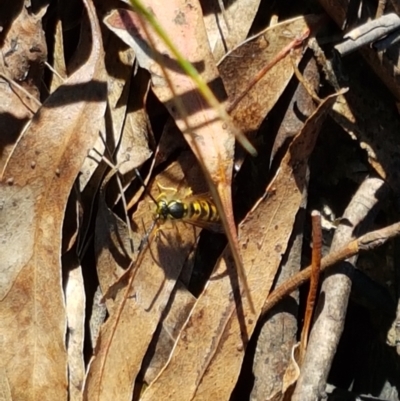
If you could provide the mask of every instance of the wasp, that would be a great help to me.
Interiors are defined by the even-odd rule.
[[[190,189],[186,190],[182,195],[178,194],[178,190],[174,188],[164,187],[157,182],[157,186],[160,193],[156,197],[151,194],[148,187],[144,182],[138,170],[135,170],[137,177],[141,182],[152,202],[155,205],[153,217],[153,223],[147,231],[142,241],[141,248],[148,242],[151,233],[156,225],[157,227],[156,233],[162,231],[160,226],[169,222],[173,224],[180,222],[186,223],[215,232],[222,233],[224,232],[219,213],[216,206],[211,197],[206,194],[198,194],[194,195]]]
[[[219,214],[217,208],[212,199],[204,195],[192,195],[191,190],[189,190],[187,195],[182,198],[177,197],[175,189],[162,187],[158,184],[161,194],[156,198],[152,197],[153,200],[156,206],[154,218],[156,222],[161,223],[161,224],[170,221],[175,222],[180,221],[213,231],[222,232],[222,227]],[[172,194],[168,195],[166,190],[169,190]]]

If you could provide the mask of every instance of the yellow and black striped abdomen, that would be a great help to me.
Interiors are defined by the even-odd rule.
[[[157,199],[156,217],[161,221],[170,220],[182,220],[190,222],[219,222],[220,220],[218,212],[216,207],[212,201],[207,199],[195,199],[186,201],[177,199],[169,200],[162,196]]]
[[[185,218],[191,220],[197,220],[211,222],[216,222],[220,221],[218,212],[216,207],[212,201],[205,199],[200,199],[198,200],[194,200],[185,204],[185,207],[187,212]]]

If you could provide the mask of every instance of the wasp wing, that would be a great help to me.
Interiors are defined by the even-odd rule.
[[[184,223],[193,225],[213,232],[220,233],[224,233],[224,231],[223,226],[221,222],[211,222],[199,220],[196,220],[188,218],[184,218],[184,219],[179,220]]]

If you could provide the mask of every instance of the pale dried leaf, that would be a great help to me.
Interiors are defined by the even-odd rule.
[[[158,333],[155,344],[151,345],[144,361],[143,366],[145,368],[144,381],[149,384],[157,377],[161,370],[167,362],[176,340],[195,302],[194,296],[178,281],[170,300],[171,304],[167,306],[168,312],[163,321]]]
[[[67,71],[64,56],[63,34],[62,31],[62,23],[59,19],[56,24],[56,29],[54,37],[53,62],[52,66],[55,72],[54,71],[51,78],[50,89],[50,93],[52,93],[63,83],[67,76]]]
[[[68,197],[80,167],[97,134],[97,122],[104,116],[106,88],[100,30],[92,4],[87,3],[88,11],[91,16],[93,41],[93,48],[87,63],[53,94],[45,102],[15,147],[3,171],[0,184],[1,209],[0,214],[1,256],[0,319],[4,324],[0,327],[3,353],[0,365],[6,369],[13,399],[34,400],[67,400],[67,355],[65,347],[66,320],[61,281],[61,236],[64,213]]]
[[[107,309],[105,304],[103,300],[103,296],[101,291],[100,286],[98,286],[93,297],[92,309],[89,320],[89,326],[91,343],[92,349],[95,349],[100,332],[100,329],[106,318],[107,314]]]
[[[204,291],[196,303],[188,320],[181,333],[168,364],[150,387],[145,391],[142,400],[147,401],[156,399],[183,400],[228,399],[238,377],[246,345],[256,324],[256,318],[237,310],[232,285],[237,286],[237,277],[227,250],[226,249]],[[323,103],[307,121],[304,128],[294,140],[283,160],[279,171],[273,182],[274,191],[270,196],[262,198],[256,208],[252,211],[241,225],[239,231],[244,263],[254,299],[256,310],[260,311],[269,292],[289,239],[297,211],[301,202],[307,168],[307,160],[314,146],[317,135],[325,116],[334,101],[334,96]],[[272,241],[264,240],[273,237]]]
[[[113,156],[121,140],[122,133],[127,110],[127,106],[135,56],[134,52],[131,47],[126,47],[120,39],[107,29],[103,31],[102,35],[105,49],[107,49],[105,56],[105,62],[107,71],[108,99],[109,114],[106,115],[106,120],[101,130],[94,148],[97,151],[92,151],[90,155],[96,155],[94,158],[88,155],[81,170],[80,181],[80,189],[83,191],[89,181],[98,167],[99,169],[99,159],[101,154],[109,159]],[[107,165],[104,162],[96,174],[90,188],[91,196],[93,190],[97,190]],[[100,19],[103,19],[104,15],[112,4],[109,0],[106,11],[101,8],[107,6],[99,4],[96,8]],[[114,1],[116,8],[118,2]]]
[[[82,400],[82,386],[85,376],[85,366],[83,358],[83,351],[85,331],[85,303],[86,299],[81,266],[73,266],[78,264],[78,260],[70,261],[75,265],[64,266],[68,271],[68,275],[65,292],[68,335],[68,348],[67,346],[68,358],[69,388],[69,401],[78,401]]]
[[[0,400],[3,401],[12,401],[11,390],[8,382],[6,373],[4,369],[5,368],[0,368]]]
[[[244,0],[232,2],[225,6],[225,16],[228,21],[229,29],[227,28],[224,16],[219,8],[217,0],[206,1],[201,1],[204,16],[204,20],[210,46],[216,61],[220,60],[227,51],[231,50],[241,42],[245,40],[252,25],[261,0]]]
[[[250,401],[275,401],[282,393],[282,383],[286,368],[291,357],[293,345],[297,342],[298,322],[298,292],[296,291],[280,303],[259,321],[260,329],[255,340],[257,344],[252,365],[252,370],[254,377],[254,385],[251,391]],[[303,231],[306,214],[307,194],[304,190],[302,202],[293,227],[293,231],[289,243],[290,249],[288,249],[275,279],[275,288],[282,284],[300,269],[303,244],[303,235],[299,234]]]

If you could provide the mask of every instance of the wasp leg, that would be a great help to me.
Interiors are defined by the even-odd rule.
[[[156,183],[160,193],[160,195],[164,193],[165,192],[173,192],[175,194],[179,191],[175,188],[169,187],[165,187],[160,184],[158,182]]]
[[[162,235],[165,230],[170,230],[176,227],[176,223],[173,221],[167,220],[169,221],[161,222],[163,223],[158,222],[156,229],[155,227],[154,237],[158,240],[159,240],[161,235]],[[168,226],[169,222],[171,224]]]

